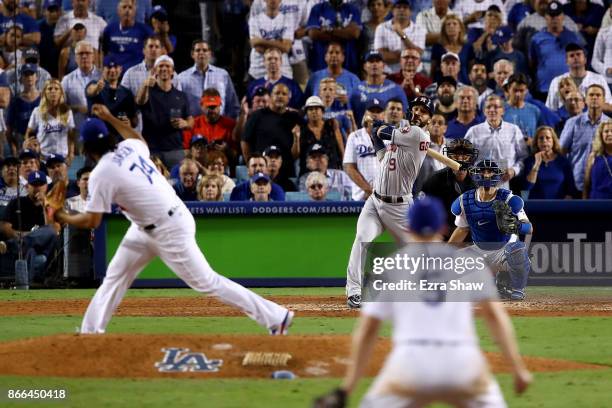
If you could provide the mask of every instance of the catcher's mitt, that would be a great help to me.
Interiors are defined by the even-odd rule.
[[[517,217],[512,211],[510,207],[507,202],[498,200],[493,203],[493,209],[495,213],[496,217],[496,221],[499,231],[505,234],[518,234],[519,228],[521,224]]]
[[[45,206],[55,211],[63,209],[66,197],[66,185],[63,181],[59,180],[54,185],[52,189],[47,193],[46,198]]]
[[[313,408],[345,408],[346,404],[347,395],[345,391],[339,388],[336,388],[328,394],[322,396],[316,399],[313,404]]]

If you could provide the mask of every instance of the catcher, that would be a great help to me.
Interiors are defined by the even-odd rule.
[[[453,202],[451,210],[456,217],[455,223],[457,227],[449,239],[449,243],[462,243],[470,232],[475,245],[471,248],[484,254],[489,261],[489,265],[497,269],[496,280],[498,290],[502,299],[521,300],[525,299],[525,290],[530,269],[530,262],[525,243],[519,240],[519,235],[531,234],[533,229],[523,208],[524,204],[523,200],[506,189],[495,187],[501,182],[504,172],[493,160],[482,160],[468,170],[478,188],[466,191]]]

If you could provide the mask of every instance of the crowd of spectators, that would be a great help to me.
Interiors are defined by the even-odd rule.
[[[423,94],[435,100],[435,112],[429,130],[434,148],[444,153],[446,144],[467,140],[479,151],[479,158],[491,158],[504,168],[503,184],[529,199],[612,198],[612,7],[609,0],[453,0],[271,0],[200,2],[203,39],[181,44],[174,33],[181,28],[170,25],[172,10],[157,0],[4,0],[0,6],[0,153],[2,173],[0,183],[0,242],[31,235],[33,227],[50,232],[54,227],[40,208],[41,194],[55,182],[66,182],[70,189],[69,209],[82,212],[90,169],[79,157],[78,130],[95,103],[105,104],[114,115],[142,132],[157,166],[184,201],[364,200],[371,194],[378,165],[369,136],[372,120],[380,119],[405,127],[408,101]],[[469,175],[453,174],[428,157],[415,184],[414,195],[432,190],[432,180],[471,186]],[[176,66],[174,54],[189,49],[191,66]],[[223,66],[216,65],[216,53],[231,56]],[[16,200],[20,200],[22,219],[16,224]],[[30,256],[48,256],[43,249]],[[41,231],[38,239],[50,245]]]

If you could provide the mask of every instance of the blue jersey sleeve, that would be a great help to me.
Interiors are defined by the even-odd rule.
[[[517,215],[523,208],[524,206],[524,202],[521,197],[514,195],[513,194],[508,201],[508,205],[509,205],[513,213],[513,214]]]
[[[453,202],[451,206],[451,212],[454,214],[452,215],[458,216],[462,214],[461,202],[463,195],[458,196]]]

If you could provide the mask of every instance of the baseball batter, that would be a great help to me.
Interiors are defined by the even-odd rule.
[[[100,224],[103,214],[111,212],[111,204],[116,203],[131,222],[130,226],[108,267],[106,277],[87,308],[81,327],[81,333],[104,333],[112,315],[135,278],[154,257],[158,256],[182,279],[197,292],[208,293],[224,302],[240,309],[274,335],[285,334],[293,318],[293,313],[282,307],[261,297],[215,272],[209,265],[195,241],[195,223],[192,215],[150,159],[147,144],[139,133],[113,116],[104,105],[94,105],[91,112],[112,125],[125,140],[115,146],[103,121],[96,118],[89,118],[80,129],[84,153],[97,163],[90,176],[86,212],[72,215],[62,211],[55,212],[56,221],[82,228],[95,228]]]
[[[404,220],[406,212],[412,202],[412,187],[426,155],[430,140],[428,133],[424,130],[429,124],[433,111],[433,104],[429,98],[417,97],[410,103],[410,122],[416,125],[397,128],[376,121],[371,136],[375,151],[380,163],[379,171],[374,183],[374,192],[366,201],[358,219],[356,236],[352,248],[347,269],[347,283],[346,287],[347,305],[351,308],[359,308],[361,303],[362,266],[363,244],[373,241],[386,229],[398,240],[403,241],[405,237]],[[391,142],[385,146],[384,140]]]
[[[314,408],[344,408],[347,404],[347,398],[354,389],[366,368],[383,321],[390,321],[392,325],[392,349],[379,373],[361,403],[361,408],[392,408],[423,407],[435,402],[442,402],[459,407],[506,407],[499,385],[489,371],[486,359],[480,349],[474,321],[474,305],[478,306],[490,332],[497,341],[504,356],[510,364],[514,378],[515,391],[522,394],[533,379],[519,353],[511,322],[502,305],[498,302],[490,271],[485,268],[474,272],[476,279],[489,282],[482,290],[471,295],[471,301],[450,302],[452,291],[440,298],[448,301],[432,301],[430,296],[423,294],[424,300],[407,302],[365,302],[360,319],[353,335],[351,355],[346,374],[341,386],[315,401]],[[438,238],[445,229],[446,212],[437,198],[425,198],[414,203],[408,214],[409,236],[413,242],[427,243],[440,242]],[[430,256],[455,256],[456,248],[438,243],[428,246]]]
[[[496,268],[498,291],[503,299],[523,300],[531,265],[526,245],[519,240],[519,235],[531,234],[532,226],[524,210],[524,203],[521,197],[513,195],[511,191],[496,186],[502,181],[503,170],[492,160],[482,160],[470,169],[470,174],[478,188],[464,192],[452,203],[451,210],[456,217],[455,223],[457,227],[449,239],[451,243],[462,243],[470,232],[474,245],[470,248],[486,255],[489,264]]]

